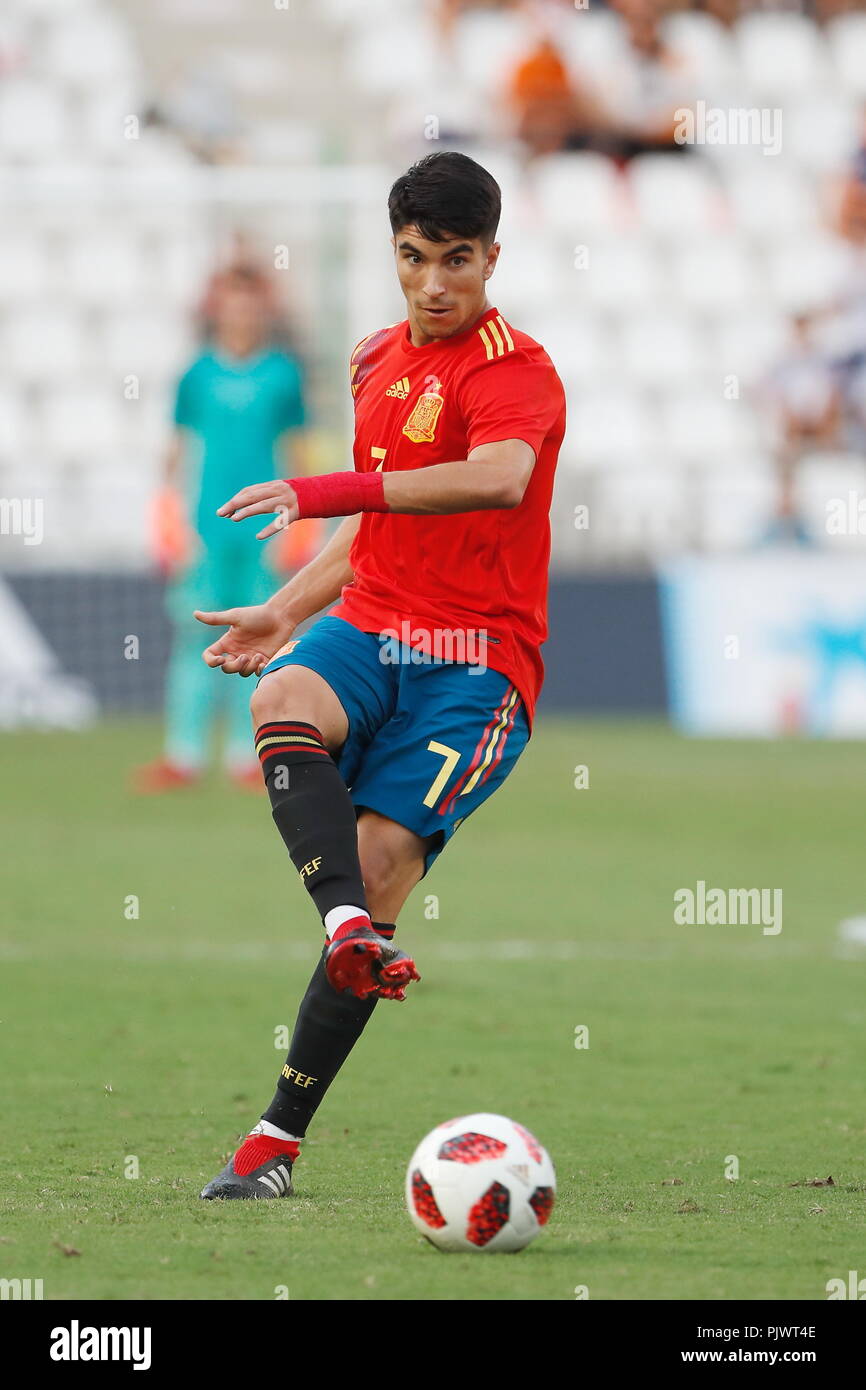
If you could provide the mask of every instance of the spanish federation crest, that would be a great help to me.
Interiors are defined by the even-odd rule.
[[[413,442],[433,442],[436,423],[443,404],[443,398],[441,394],[441,383],[437,382],[435,390],[426,392],[420,396],[403,428],[403,433]]]

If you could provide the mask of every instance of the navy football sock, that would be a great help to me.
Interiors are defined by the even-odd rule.
[[[333,908],[354,905],[367,914],[367,906],[358,853],[356,813],[347,788],[316,727],[296,720],[266,723],[257,731],[255,741],[270,799],[274,820],[303,883],[310,894],[323,920]]]
[[[378,1001],[374,998],[361,1000],[350,994],[339,994],[329,982],[325,971],[323,951],[300,1006],[286,1061],[278,1080],[275,1096],[261,1118],[290,1134],[303,1137],[318,1106],[360,1036]],[[373,922],[374,929],[389,940],[393,937],[395,925]]]

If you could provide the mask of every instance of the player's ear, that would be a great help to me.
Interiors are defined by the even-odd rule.
[[[487,250],[484,272],[484,279],[490,278],[497,263],[501,248],[501,244],[495,240]]]

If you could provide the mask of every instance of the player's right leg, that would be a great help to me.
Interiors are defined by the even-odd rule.
[[[317,671],[300,665],[289,665],[268,675],[258,687],[251,702],[256,741],[275,822],[302,881],[317,907],[331,945],[325,963],[331,985],[365,999],[386,990],[389,998],[418,974],[406,955],[389,946],[372,928],[359,858],[356,814],[349,792],[332,755],[344,746],[348,735],[348,717],[329,683]]]

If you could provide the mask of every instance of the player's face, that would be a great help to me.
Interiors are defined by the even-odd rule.
[[[406,299],[413,341],[418,345],[449,337],[470,326],[487,308],[486,283],[493,271],[500,249],[497,241],[485,250],[480,239],[454,238],[444,242],[427,241],[413,224],[403,228],[392,238],[399,281]]]
[[[242,283],[229,282],[217,295],[214,307],[214,317],[218,335],[232,335],[255,341],[264,333],[265,321],[264,306],[261,295],[252,288]]]

